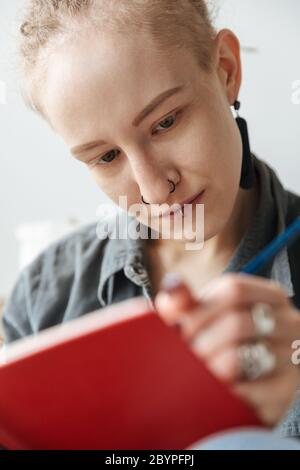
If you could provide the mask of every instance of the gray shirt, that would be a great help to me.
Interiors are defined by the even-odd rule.
[[[150,307],[154,308],[151,285],[147,270],[147,263],[145,247],[146,240],[128,238],[98,237],[107,221],[101,220],[85,226],[53,243],[21,272],[4,307],[3,320],[4,337],[6,345],[17,339],[37,332],[51,326],[71,320],[93,311],[129,298],[142,295],[148,300]],[[254,157],[255,168],[260,188],[259,206],[250,227],[244,236],[224,272],[236,272],[273,238],[285,229],[289,192],[284,189],[275,172],[263,161]],[[260,275],[275,280],[285,289],[292,300],[295,294],[295,280],[292,281],[291,268],[287,250],[284,250]],[[300,436],[300,399],[291,410],[287,418],[279,427],[281,434],[287,436]],[[118,211],[118,222],[133,220],[127,213]],[[111,234],[114,230],[114,225],[110,221]],[[292,195],[299,200],[300,196]],[[298,286],[300,279],[296,279]]]

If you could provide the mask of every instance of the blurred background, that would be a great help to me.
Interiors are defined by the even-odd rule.
[[[79,226],[97,220],[96,211],[99,203],[110,201],[96,186],[83,164],[72,159],[64,143],[47,125],[44,121],[26,108],[22,101],[18,87],[15,39],[19,26],[18,12],[26,0],[1,0],[0,7],[0,209],[1,219],[0,244],[0,308],[10,292],[22,267],[51,242]],[[277,172],[285,186],[299,193],[300,157],[300,28],[300,0],[209,0],[213,12],[215,24],[218,28],[227,27],[233,30],[239,38],[242,46],[243,78],[240,100],[242,104],[240,115],[247,119],[252,149],[256,155],[269,163]]]

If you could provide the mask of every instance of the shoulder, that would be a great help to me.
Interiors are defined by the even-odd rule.
[[[83,226],[52,243],[21,271],[5,305],[2,320],[5,338],[5,342],[9,342],[53,325],[86,313],[101,306],[97,304],[97,285],[99,279],[103,254],[108,237],[99,238],[97,230],[99,223],[94,222]]]

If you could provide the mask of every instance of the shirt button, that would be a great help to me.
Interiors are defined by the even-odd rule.
[[[145,274],[145,270],[143,266],[139,265],[135,267],[135,272],[138,274]]]

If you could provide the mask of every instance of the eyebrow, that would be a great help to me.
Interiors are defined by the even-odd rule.
[[[143,109],[133,121],[132,124],[133,127],[136,127],[149,115],[160,105],[169,98],[174,95],[184,90],[184,85],[181,85],[167,90],[162,93],[155,98]],[[71,152],[75,157],[84,152],[108,143],[103,140],[97,140],[91,142],[76,146],[71,149]]]

